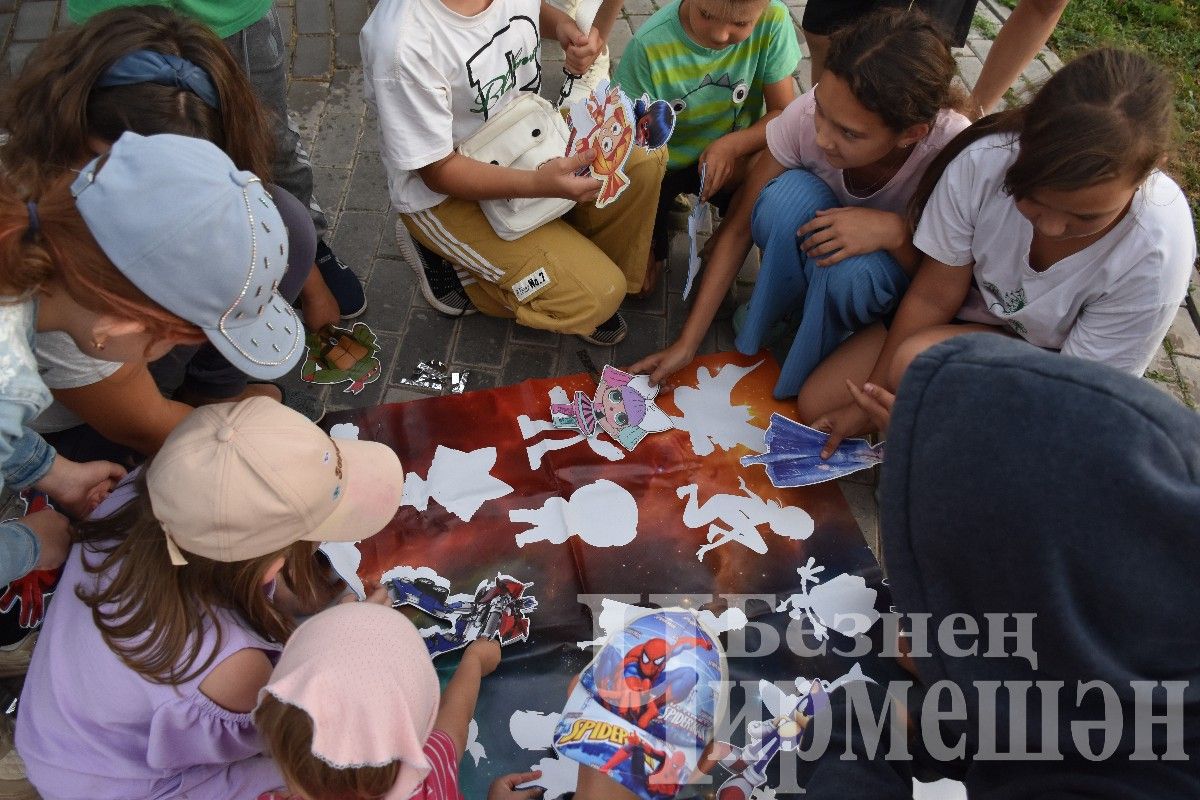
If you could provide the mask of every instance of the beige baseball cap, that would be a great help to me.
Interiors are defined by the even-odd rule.
[[[173,565],[187,564],[182,551],[223,562],[248,560],[279,551],[298,541],[358,541],[379,532],[393,517],[402,498],[403,471],[397,455],[386,445],[365,441],[333,439],[302,415],[269,398],[256,397],[233,404],[208,405],[195,410],[175,428],[147,469],[147,488],[155,515],[166,534]]]

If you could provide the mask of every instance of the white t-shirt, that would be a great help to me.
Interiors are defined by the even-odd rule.
[[[35,339],[35,350],[39,373],[46,386],[52,390],[77,388],[97,383],[110,376],[122,367],[121,363],[97,359],[82,353],[70,336],[63,331],[37,333]],[[54,402],[29,424],[31,428],[40,433],[51,433],[69,429],[83,423],[82,419],[58,401]]]
[[[846,187],[841,169],[831,166],[816,142],[815,119],[816,107],[814,89],[791,101],[779,116],[769,122],[766,130],[767,146],[772,156],[781,164],[790,169],[801,168],[807,169],[828,184],[842,205],[869,208],[904,215],[907,204],[928,164],[956,134],[969,126],[969,119],[956,111],[944,109],[939,113],[929,133],[915,144],[907,160],[888,183],[867,197],[854,196]]]
[[[1197,252],[1193,223],[1186,198],[1174,180],[1155,170],[1138,189],[1128,212],[1101,240],[1039,272],[1028,265],[1033,228],[1003,188],[1005,174],[1020,149],[1013,134],[994,134],[971,144],[949,164],[929,200],[914,237],[914,245],[934,259],[951,266],[973,266],[973,286],[958,318],[995,325],[1006,325],[1034,345],[1102,363],[1141,376],[1149,364],[1182,301]]]
[[[448,9],[440,0],[384,0],[375,9],[359,34],[366,81],[365,97],[377,110],[381,134],[381,155],[388,173],[391,202],[397,211],[411,213],[433,207],[447,197],[428,188],[415,171],[445,157],[519,91],[539,91],[542,71],[538,61],[540,1],[536,0],[494,0],[486,10],[473,17],[464,17]]]

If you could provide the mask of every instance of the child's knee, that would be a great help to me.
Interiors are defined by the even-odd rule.
[[[661,185],[666,170],[667,162],[667,150],[665,146],[652,151],[646,151],[640,148],[634,148],[625,166],[624,171],[629,178],[633,187],[643,186],[650,187]]]
[[[622,272],[612,262],[604,261],[581,261],[568,265],[556,264],[552,270],[548,270],[549,284],[525,304],[518,303],[516,310],[518,321],[529,326],[569,334],[589,334],[616,312],[626,295],[626,281]]]

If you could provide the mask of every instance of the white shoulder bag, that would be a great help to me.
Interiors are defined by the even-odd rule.
[[[561,115],[549,102],[532,92],[521,92],[457,148],[459,153],[473,159],[506,167],[533,170],[548,160],[564,156],[568,145],[569,128]],[[506,241],[512,241],[550,221],[561,217],[575,205],[574,201],[562,198],[511,198],[480,201],[480,206],[498,236]]]

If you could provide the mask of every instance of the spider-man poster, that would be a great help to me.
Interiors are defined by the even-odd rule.
[[[528,640],[505,647],[502,664],[484,682],[476,715],[478,735],[466,754],[462,774],[466,796],[483,796],[492,777],[537,766],[551,798],[573,786],[575,762],[556,756],[551,742],[566,702],[569,682],[591,662],[600,643],[623,627],[627,606],[699,609],[723,643],[731,680],[759,682],[842,675],[851,666],[831,653],[838,636],[862,634],[887,606],[879,570],[836,483],[797,489],[775,489],[761,467],[741,467],[739,458],[766,450],[764,436],[773,411],[794,417],[794,408],[770,397],[779,370],[772,358],[724,353],[697,359],[658,394],[656,402],[670,419],[673,429],[648,433],[631,451],[612,439],[555,427],[550,407],[596,391],[597,382],[586,374],[529,382],[510,387],[332,414],[324,422],[333,435],[384,441],[398,452],[406,473],[404,504],[385,531],[359,544],[359,575],[374,582],[400,573],[425,576],[451,593],[466,593],[500,573],[531,584],[538,601]],[[450,653],[435,662],[445,680],[458,657]],[[730,703],[746,705],[744,691]],[[426,616],[417,627],[438,624]]]

